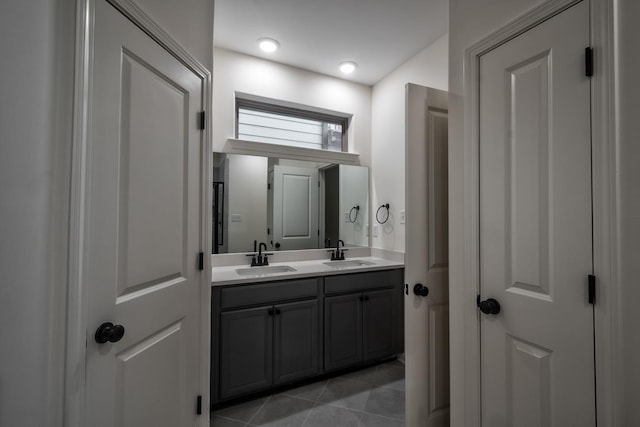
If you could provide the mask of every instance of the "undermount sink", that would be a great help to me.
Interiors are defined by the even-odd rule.
[[[272,266],[252,267],[246,268],[236,269],[236,273],[243,276],[267,275],[268,274],[279,274],[283,273],[296,271],[295,269],[289,266],[284,265],[280,266]]]
[[[340,260],[338,261],[334,261],[324,262],[324,264],[332,268],[337,269],[366,266],[373,265],[375,264],[369,261],[361,260]]]

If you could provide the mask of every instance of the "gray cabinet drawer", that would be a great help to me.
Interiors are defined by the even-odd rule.
[[[360,273],[355,273],[336,276],[329,276],[325,278],[325,283],[324,290],[327,295],[351,292],[355,292],[368,290],[390,288],[397,286],[402,283],[403,277],[403,269],[392,269],[394,270],[375,271]]]
[[[321,279],[317,278],[293,280],[282,282],[275,282],[227,287],[220,290],[220,308],[223,310],[231,308],[275,303],[279,303],[284,301],[317,297],[319,288],[319,284]]]

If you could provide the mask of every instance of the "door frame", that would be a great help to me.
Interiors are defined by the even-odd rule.
[[[211,73],[139,7],[130,0],[76,0],[73,119],[71,166],[68,266],[68,284],[66,300],[67,325],[66,323],[64,409],[64,425],[70,427],[82,427],[85,415],[86,367],[86,351],[88,296],[88,286],[85,274],[85,260],[83,254],[85,236],[87,200],[86,192],[89,187],[89,170],[88,154],[91,148],[89,137],[91,133],[90,124],[92,98],[93,69],[94,17],[96,1],[107,1],[194,73],[203,81],[202,98],[207,117],[206,122],[211,124]],[[200,287],[201,317],[198,321],[200,329],[200,392],[203,398],[205,408],[209,407],[209,388],[210,296],[210,271],[211,235],[211,160],[212,147],[210,126],[206,126],[201,137],[201,167],[203,171],[200,182],[201,209],[200,222],[203,232],[201,238],[201,249],[205,254],[204,271],[194,284]],[[206,410],[199,420],[200,427],[209,426],[209,416]]]
[[[596,372],[597,420],[599,425],[616,425],[620,412],[619,400],[621,380],[619,346],[621,342],[619,327],[618,245],[617,156],[618,152],[615,124],[615,89],[614,0],[582,0],[590,2],[590,43],[594,50],[594,75],[591,79],[592,164],[594,271],[597,279],[597,296],[594,311],[594,321]],[[451,320],[451,354],[465,355],[451,360],[452,383],[464,384],[464,391],[453,397],[464,400],[452,401],[452,409],[463,412],[464,426],[477,427],[481,426],[480,324],[476,301],[479,290],[479,144],[479,61],[481,55],[503,44],[553,16],[580,2],[580,0],[549,0],[530,10],[466,49],[464,57],[464,121],[463,174],[464,238],[461,264],[463,276],[460,293],[451,293],[450,304],[459,307],[457,317]]]

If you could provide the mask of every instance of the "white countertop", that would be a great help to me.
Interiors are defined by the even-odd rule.
[[[369,256],[365,257],[359,257],[347,258],[346,261],[364,261],[372,264],[347,267],[335,268],[325,264],[329,259],[323,259],[269,263],[269,266],[289,266],[296,271],[249,275],[241,275],[236,272],[237,269],[244,269],[249,268],[248,264],[228,266],[218,266],[212,268],[212,286],[221,286],[226,285],[292,279],[297,278],[312,277],[381,270],[400,268],[404,267],[404,263],[376,257]]]

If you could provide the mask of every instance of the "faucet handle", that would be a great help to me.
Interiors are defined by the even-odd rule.
[[[264,266],[268,265],[268,255],[273,255],[273,253],[262,253],[262,255],[259,254],[257,257],[257,262],[256,266]]]
[[[257,260],[257,253],[249,253],[244,255],[251,257],[251,267],[256,266],[258,265]]]

